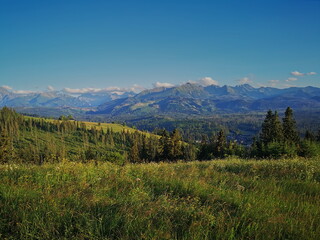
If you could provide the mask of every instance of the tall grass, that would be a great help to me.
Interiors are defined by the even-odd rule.
[[[108,163],[96,165],[92,163],[85,164],[68,162],[59,164],[50,164],[42,166],[26,165],[0,165],[0,239],[150,239],[318,239],[320,232],[320,159],[305,160],[300,159],[265,161],[253,161],[234,159],[207,162],[171,163],[128,165],[122,167]]]

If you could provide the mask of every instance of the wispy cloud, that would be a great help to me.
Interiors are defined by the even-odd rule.
[[[289,82],[296,81],[299,79],[295,77],[290,77],[284,81]]]
[[[276,87],[279,83],[281,81],[277,80],[269,80],[268,82],[271,87]]]
[[[317,73],[316,72],[312,72],[304,73],[297,71],[292,71],[294,72],[289,73],[294,76],[299,77],[307,75],[316,75]]]
[[[174,84],[162,82],[157,82],[152,85],[156,88],[164,87],[165,88],[170,88],[176,86]]]
[[[200,85],[204,87],[212,85],[219,85],[218,81],[215,80],[210,77],[204,77],[196,81],[192,80],[187,81],[187,83],[196,84]]]
[[[290,73],[291,75],[296,76],[304,76],[305,74],[298,71],[294,71]]]
[[[75,94],[95,93],[112,93],[116,94],[121,95],[125,92],[134,92],[136,93],[141,91],[145,89],[144,87],[134,84],[132,87],[124,88],[114,86],[105,88],[64,88],[62,91],[66,92],[64,93]]]
[[[1,86],[1,87],[7,90],[12,90],[12,87],[11,87],[7,85],[5,85]]]
[[[48,91],[54,91],[55,90],[54,87],[53,87],[50,85],[48,85],[47,88]]]
[[[283,84],[283,86],[284,88],[297,87],[296,85],[288,84]]]
[[[241,85],[244,84],[249,84],[253,82],[249,77],[244,77],[236,81]]]
[[[206,77],[202,78],[199,80],[198,81],[199,84],[203,86],[218,85],[218,81],[215,80],[210,77]]]
[[[101,91],[101,89],[93,88],[64,88],[63,91],[67,93],[74,94],[92,93],[95,93]]]
[[[128,89],[133,92],[138,93],[146,89],[145,87],[135,84],[133,86]]]
[[[317,75],[317,73],[315,72],[308,72],[307,75]]]
[[[12,91],[13,93],[18,94],[30,94],[37,93],[37,91],[25,90],[16,90]]]

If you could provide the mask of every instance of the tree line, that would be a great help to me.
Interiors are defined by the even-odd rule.
[[[244,146],[240,143],[234,140],[228,140],[223,130],[221,130],[210,137],[203,135],[201,143],[199,145],[199,150],[197,159],[202,160],[221,158],[234,155],[244,158],[268,158],[291,157],[299,156],[306,157],[312,157],[320,154],[320,128],[317,134],[311,132],[308,129],[303,137],[301,137],[298,132],[292,108],[288,107],[285,112],[282,121],[280,119],[277,111],[274,112],[270,110],[267,113],[258,136],[254,138],[251,146]]]
[[[159,136],[138,131],[123,130],[119,132],[115,132],[111,127],[104,129],[98,124],[89,128],[85,123],[72,120],[70,116],[66,117],[61,117],[57,120],[48,120],[41,118],[25,117],[6,107],[0,110],[0,163],[19,162],[23,162],[41,164],[47,162],[60,162],[66,159],[83,162],[92,160],[99,161],[109,161],[123,164],[126,162],[138,163],[143,162],[151,162],[179,160],[194,160],[196,151],[193,145],[184,143],[181,138],[180,132],[176,130],[170,133],[164,130],[161,136]]]
[[[183,139],[180,130],[174,129],[171,133],[163,129],[157,131],[158,135],[148,134],[143,132],[123,130],[117,133],[111,128],[104,129],[98,124],[89,128],[85,123],[73,120],[71,116],[63,117],[57,120],[48,120],[40,118],[25,117],[8,108],[4,107],[0,111],[0,163],[23,162],[41,164],[47,162],[60,162],[66,159],[74,161],[109,161],[123,164],[127,162],[136,163],[184,160],[182,161],[201,160],[207,160],[232,156],[239,156],[245,158],[271,158],[300,156],[311,157],[320,154],[320,129],[318,133],[307,131],[303,139],[298,133],[292,109],[288,107],[281,122],[277,112],[268,111],[262,124],[260,133],[253,141],[252,146],[245,146],[238,142],[227,137],[223,129],[209,136],[203,134],[201,142],[195,142],[190,139]]]

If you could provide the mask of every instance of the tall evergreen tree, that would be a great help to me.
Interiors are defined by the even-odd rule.
[[[179,130],[175,129],[174,129],[171,135],[171,142],[170,140],[171,146],[170,145],[171,151],[172,159],[176,159],[181,158],[182,154],[182,148],[181,144],[182,138],[180,133]]]
[[[215,147],[216,153],[218,157],[222,157],[224,156],[227,144],[227,142],[225,134],[223,130],[220,130],[217,136],[216,146]]]
[[[260,140],[265,144],[266,144],[272,141],[273,138],[272,133],[272,128],[273,114],[271,110],[269,110],[262,125],[260,136]]]
[[[282,125],[279,119],[279,117],[277,111],[273,114],[271,110],[270,109],[267,113],[266,117],[262,125],[262,127],[260,135],[260,141],[266,145],[269,143],[274,142],[282,142],[283,138],[283,130]]]
[[[276,110],[273,116],[273,120],[272,125],[273,126],[272,131],[273,137],[273,141],[280,142],[284,141],[283,140],[283,128],[277,112]]]
[[[160,158],[164,160],[169,160],[171,156],[171,152],[172,150],[170,146],[172,146],[171,141],[171,140],[167,131],[165,130],[163,130],[160,140],[160,147],[161,149]]]
[[[285,116],[283,119],[283,133],[285,141],[289,142],[290,143],[299,143],[300,138],[297,131],[296,122],[293,115],[293,110],[289,107],[288,107],[285,112]]]
[[[310,141],[315,141],[316,139],[314,135],[311,131],[307,130],[306,130],[304,139]]]
[[[137,141],[134,141],[134,142],[131,148],[129,156],[130,162],[135,163],[141,162],[140,161],[139,150]]]

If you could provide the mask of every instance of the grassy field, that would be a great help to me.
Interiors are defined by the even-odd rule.
[[[119,166],[108,163],[96,165],[92,163],[83,164],[67,162],[40,166],[30,165],[0,165],[0,239],[176,239],[320,239],[320,159],[299,159],[264,161],[229,159],[205,162],[144,164]]]

